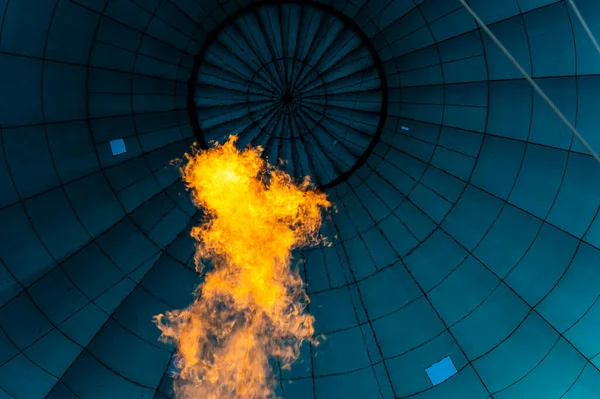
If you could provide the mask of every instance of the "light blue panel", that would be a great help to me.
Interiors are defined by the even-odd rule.
[[[418,353],[415,351],[411,351],[401,356],[391,358],[386,360],[386,364],[394,387],[396,395],[407,396],[430,389],[432,384],[428,376],[428,368],[433,364],[446,357],[451,356],[454,360],[457,368],[461,369],[465,366],[467,362],[460,350],[448,332],[445,332],[423,345]]]
[[[114,139],[109,142],[112,154],[116,156],[127,152],[126,146],[124,140],[121,138],[117,139]]]
[[[453,376],[457,371],[455,366],[450,357],[447,357],[427,368],[426,371],[433,385],[437,385],[445,381],[449,378]]]
[[[470,365],[468,365],[452,378],[439,385],[434,388],[420,393],[414,396],[414,398],[421,399],[434,399],[441,396],[444,397],[455,394],[461,397],[467,397],[471,398],[484,399],[489,396],[487,389],[482,383],[479,377]]]

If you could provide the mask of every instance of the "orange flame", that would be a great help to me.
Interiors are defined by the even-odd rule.
[[[207,217],[201,226],[193,228],[191,235],[198,241],[195,260],[198,272],[202,271],[204,260],[212,261],[213,269],[206,274],[204,283],[197,290],[198,298],[186,309],[169,312],[154,317],[155,322],[162,332],[161,340],[177,343],[177,372],[174,388],[178,397],[211,399],[262,398],[274,397],[275,380],[270,360],[278,360],[284,369],[299,357],[300,346],[306,341],[317,344],[314,338],[314,318],[304,310],[308,301],[299,272],[291,268],[291,252],[294,248],[318,243],[322,209],[331,205],[324,194],[311,189],[308,177],[298,185],[284,172],[268,166],[261,158],[262,147],[250,148],[240,151],[235,146],[237,136],[231,136],[226,143],[203,152],[187,155],[187,162],[182,171],[183,179],[191,190],[194,203],[206,211]]]

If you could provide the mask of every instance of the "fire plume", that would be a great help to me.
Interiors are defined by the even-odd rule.
[[[192,229],[192,235],[197,241],[195,259],[198,272],[202,272],[206,261],[213,265],[205,275],[204,283],[197,288],[195,301],[188,308],[154,316],[155,323],[162,332],[160,340],[177,343],[176,360],[177,372],[174,387],[177,397],[207,399],[274,398],[275,379],[271,361],[278,361],[281,368],[288,368],[299,356],[300,347],[306,340],[314,344],[314,318],[305,309],[308,300],[299,272],[291,266],[291,253],[294,248],[318,244],[322,210],[331,206],[325,195],[312,188],[308,177],[298,184],[286,173],[270,166],[261,157],[262,149],[258,147],[239,150],[235,147],[237,136],[230,136],[229,141],[208,150],[186,155],[187,161],[182,169],[183,178],[191,192],[195,205],[203,208],[206,215],[202,224]]]

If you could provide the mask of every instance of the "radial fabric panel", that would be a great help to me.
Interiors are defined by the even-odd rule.
[[[381,134],[384,119],[385,77],[376,53],[360,29],[345,16],[330,8],[290,3],[254,5],[240,11],[218,31],[214,40],[208,40],[198,58],[197,84],[190,92],[196,105],[192,118],[198,118],[198,134],[203,142],[224,142],[230,134],[239,134],[241,147],[248,144],[263,146],[265,157],[275,164],[284,161],[282,168],[295,177],[311,176],[316,185],[328,187],[348,173],[360,159],[366,159]]]

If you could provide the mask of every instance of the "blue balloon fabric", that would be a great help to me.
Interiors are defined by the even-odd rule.
[[[311,301],[308,309],[316,318],[316,332],[328,338],[318,347],[305,346],[292,370],[276,370],[278,394],[285,399],[492,399],[595,399],[600,397],[600,183],[600,167],[458,0],[335,0],[309,1],[191,0],[0,0],[0,398],[99,399],[172,398],[173,345],[162,343],[151,316],[188,305],[202,277],[194,270],[194,241],[188,234],[203,216],[191,202],[174,161],[196,144],[205,148],[231,134],[240,134],[240,145],[263,145],[265,157],[298,178],[308,174],[338,208],[328,216],[322,231],[334,244],[295,252]],[[600,56],[568,0],[468,0],[469,5],[594,149],[600,152]],[[593,34],[600,36],[600,6],[596,0],[574,1]]]

